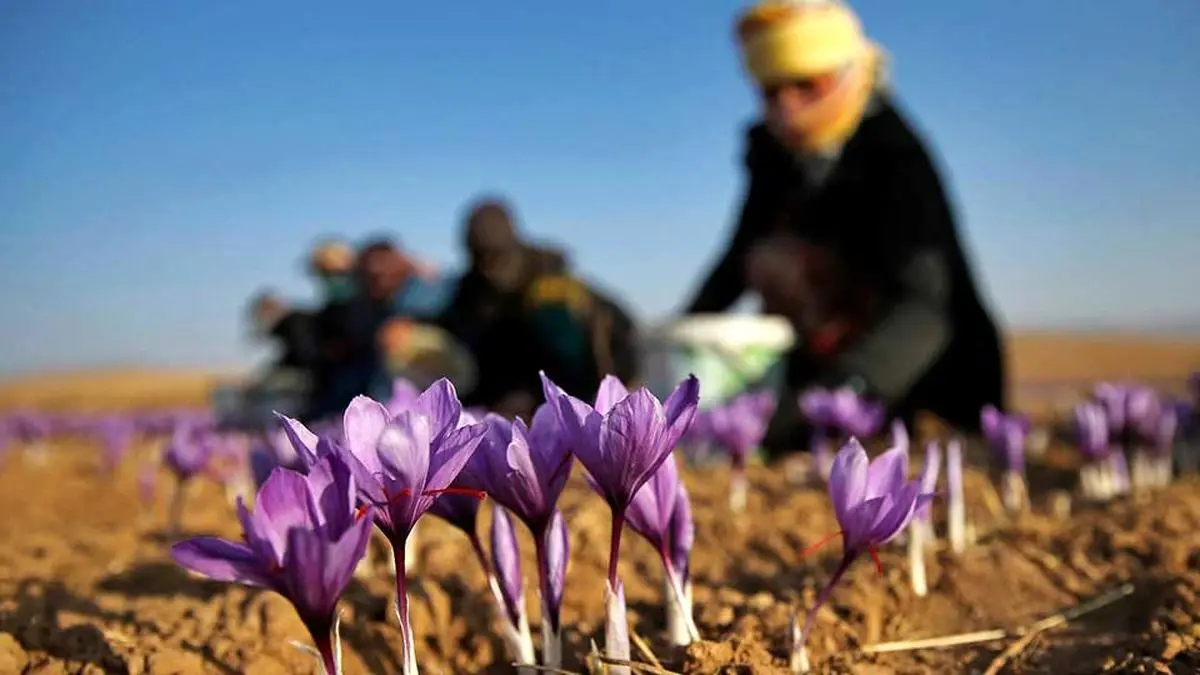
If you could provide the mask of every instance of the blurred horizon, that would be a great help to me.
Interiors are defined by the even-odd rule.
[[[657,7],[620,0],[599,7],[530,0],[519,8],[467,0],[451,5],[356,4],[351,10],[262,0],[237,6],[112,0],[101,5],[51,0],[0,6],[0,153],[0,309],[9,324],[0,348],[0,374],[123,366],[239,368],[264,354],[245,337],[244,307],[253,292],[272,286],[304,303],[313,296],[300,262],[308,245],[332,232],[354,239],[389,231],[416,253],[451,269],[459,266],[458,223],[464,205],[480,193],[510,196],[530,237],[566,246],[582,274],[618,294],[642,319],[669,316],[683,304],[729,234],[742,185],[740,137],[756,106],[738,65],[730,25],[744,1]],[[1134,6],[1116,0],[899,5],[885,0],[855,1],[869,33],[891,53],[899,103],[932,145],[958,209],[963,238],[984,293],[1007,329],[1200,334],[1196,263],[1200,258],[1200,128],[1193,119],[1200,102],[1200,2],[1173,0]]]

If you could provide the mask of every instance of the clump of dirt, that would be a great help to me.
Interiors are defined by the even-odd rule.
[[[916,598],[908,583],[904,550],[896,545],[882,552],[882,577],[867,562],[854,568],[817,618],[808,646],[817,673],[1009,673],[1200,672],[1200,483],[1193,479],[1152,495],[1079,510],[1064,521],[1043,514],[1046,500],[1035,501],[1039,512],[1009,522],[983,473],[968,475],[969,507],[979,539],[961,558],[941,549],[929,557],[929,595]],[[94,448],[60,443],[42,465],[11,454],[0,471],[0,673],[319,673],[313,658],[288,644],[308,637],[286,601],[272,594],[198,579],[171,563],[163,530],[166,505],[141,503],[136,482],[139,461],[133,457],[111,478],[97,475]],[[632,628],[666,669],[680,673],[786,673],[791,613],[810,604],[840,556],[837,544],[808,557],[800,554],[836,528],[824,491],[796,488],[778,471],[755,467],[747,512],[736,518],[727,511],[728,473],[718,468],[685,471],[698,528],[693,570],[696,619],[705,640],[682,651],[665,644],[660,562],[649,546],[629,534],[621,564]],[[419,662],[429,673],[511,673],[491,624],[491,603],[465,537],[429,517],[421,522],[411,604]],[[581,671],[592,642],[601,643],[609,516],[606,507],[576,477],[563,498],[572,552],[563,612],[568,670]],[[389,608],[394,588],[382,559],[368,579],[354,582],[344,598],[342,627],[347,674],[399,673],[400,638]],[[206,483],[191,495],[185,523],[187,533],[238,537],[237,521],[222,489]],[[995,629],[1008,631],[1001,639],[946,648],[870,653],[871,645]],[[1129,594],[1055,629],[1022,636],[1021,628],[1128,584]],[[1052,452],[1033,474],[1035,493],[1069,487],[1070,470]],[[531,541],[522,531],[526,575],[533,571]],[[533,593],[528,601],[532,625],[539,625]]]

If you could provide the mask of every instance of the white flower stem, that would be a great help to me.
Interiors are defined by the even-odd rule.
[[[606,581],[605,603],[606,611],[605,636],[605,655],[611,659],[623,661],[630,661],[631,654],[626,607],[622,584],[618,581],[615,590],[610,582]],[[608,675],[631,675],[631,669],[627,666],[623,666],[610,664],[607,669]]]
[[[804,644],[801,623],[801,614],[798,612],[793,615],[790,631],[792,647],[789,657],[789,663],[790,671],[796,675],[805,675],[811,671],[811,667],[805,643]]]
[[[1026,509],[1028,503],[1027,496],[1027,491],[1024,479],[1020,472],[1013,470],[1006,470],[1002,476],[1002,491],[1004,506],[1011,513],[1017,513]]]
[[[532,665],[536,663],[536,656],[527,616],[524,610],[524,592],[518,597],[519,616],[516,626],[509,616],[497,576],[487,572],[487,582],[492,595],[498,620],[501,625],[502,637],[509,652],[509,656],[515,663]]]
[[[692,614],[692,586],[690,581],[679,582],[672,570],[668,569],[664,575],[664,595],[667,633],[671,644],[675,646],[686,646],[700,639],[698,630]]]
[[[948,530],[947,534],[952,552],[956,554],[962,554],[966,547],[966,513],[963,483],[963,463],[961,442],[953,440],[948,444],[946,462],[948,490]]]
[[[744,464],[735,463],[732,469],[729,498],[729,505],[732,512],[736,514],[744,513],[746,507],[748,491],[748,482]]]
[[[556,631],[547,615],[544,615],[541,624],[542,646],[542,666],[557,668],[562,666],[562,645],[561,628]]]
[[[925,562],[925,554],[927,531],[925,523],[921,521],[914,521],[908,532],[908,547],[910,578],[914,593],[919,597],[925,597],[928,592]]]

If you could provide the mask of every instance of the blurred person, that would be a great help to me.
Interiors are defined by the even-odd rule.
[[[273,362],[273,369],[307,371],[315,364],[317,353],[314,314],[291,306],[289,302],[276,292],[268,290],[259,293],[252,301],[249,312],[254,332],[258,336],[275,342],[280,347],[278,355]]]
[[[593,399],[601,377],[610,372],[630,383],[637,375],[636,327],[627,312],[615,301],[571,274],[565,252],[525,241],[515,225],[511,207],[502,199],[486,198],[475,201],[466,218],[463,243],[469,256],[469,267],[459,281],[456,294],[440,323],[472,353],[477,371],[477,386],[464,399],[465,405],[484,406],[506,416],[529,416],[542,398],[538,370],[542,370],[569,393],[588,400]]]
[[[327,238],[318,242],[311,251],[308,260],[308,271],[318,284],[322,302],[327,303],[347,300],[355,294],[355,270],[357,258],[354,248],[349,242],[339,238]]]
[[[361,291],[355,303],[352,377],[356,387],[378,399],[385,400],[390,396],[394,373],[406,367],[443,366],[435,359],[427,359],[424,364],[406,363],[441,347],[429,339],[430,327],[451,300],[457,283],[453,276],[445,275],[403,250],[393,238],[378,237],[364,244],[359,255],[358,282]],[[414,371],[409,374],[412,379],[423,380],[449,373],[435,372],[427,373]],[[452,349],[449,344],[440,351]]]
[[[318,355],[313,370],[313,383],[305,416],[306,422],[337,413],[341,400],[346,399],[343,390],[347,388],[345,372],[352,357],[354,310],[358,289],[356,275],[357,255],[351,243],[339,238],[326,238],[316,243],[308,256],[308,271],[318,286],[320,301],[315,320]]]
[[[319,359],[315,314],[295,307],[276,292],[268,290],[256,295],[251,301],[248,313],[255,337],[273,342],[278,346],[278,353],[268,366],[262,376],[234,394],[232,398],[218,398],[213,401],[217,417],[230,424],[248,424],[254,427],[273,422],[272,409],[291,415],[302,414],[307,407],[311,392],[314,371]]]
[[[737,36],[744,64],[760,95],[762,119],[747,130],[745,162],[749,183],[734,234],[688,306],[686,313],[726,312],[749,287],[760,292],[766,311],[788,316],[797,332],[797,345],[786,355],[786,384],[763,446],[771,456],[808,447],[810,432],[794,403],[800,391],[810,386],[847,386],[884,401],[892,414],[910,421],[918,410],[928,411],[962,430],[978,430],[980,408],[987,403],[1004,408],[1003,357],[1000,335],[978,292],[942,181],[923,141],[908,123],[887,85],[884,53],[864,35],[858,18],[847,5],[829,0],[786,2],[770,0],[751,7],[737,22]]]

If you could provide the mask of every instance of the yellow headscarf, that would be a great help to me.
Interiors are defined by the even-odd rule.
[[[745,66],[759,87],[767,88],[792,81],[820,76],[837,75],[837,83],[794,120],[794,125],[802,131],[804,149],[819,152],[832,150],[843,144],[856,129],[882,74],[882,51],[867,38],[854,11],[838,0],[764,0],[747,11],[738,21],[737,32]]]

